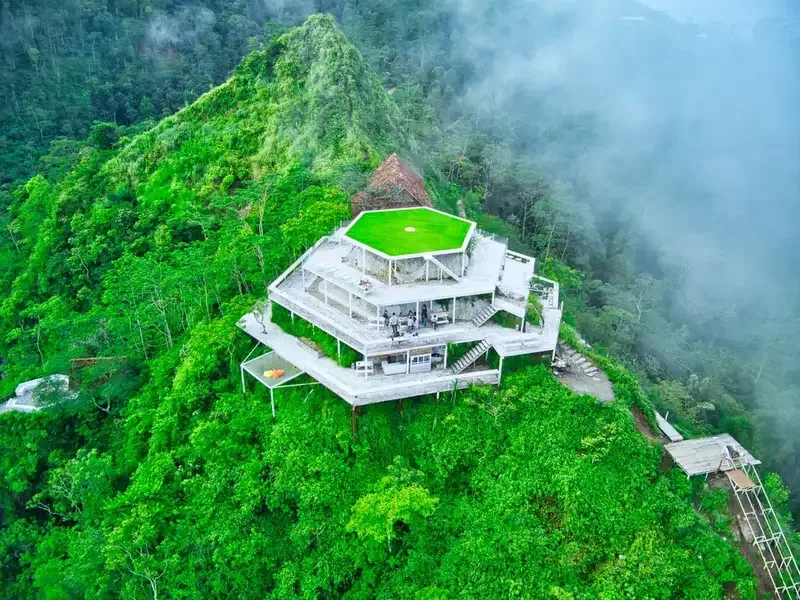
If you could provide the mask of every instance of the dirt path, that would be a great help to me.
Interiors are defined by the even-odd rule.
[[[634,419],[635,428],[648,440],[662,445],[667,441],[652,430],[645,416],[639,408],[634,405],[631,409]]]

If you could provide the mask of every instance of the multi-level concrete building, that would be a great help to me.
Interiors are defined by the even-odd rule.
[[[506,240],[478,230],[476,224],[426,207],[363,212],[351,223],[322,238],[270,285],[269,300],[241,319],[240,327],[272,351],[242,364],[242,383],[246,372],[272,389],[304,372],[355,407],[368,404],[435,393],[476,384],[500,384],[506,359],[526,354],[552,354],[556,346],[561,315],[558,284],[534,275],[535,259],[509,250]],[[295,333],[303,327],[317,335],[321,331],[331,336],[327,355],[319,345]]]

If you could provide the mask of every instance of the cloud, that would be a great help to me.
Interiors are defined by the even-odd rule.
[[[148,22],[146,30],[146,42],[148,47],[155,48],[161,48],[171,45],[190,45],[196,42],[200,36],[210,30],[215,25],[216,19],[215,13],[205,7],[195,6],[184,6],[173,14],[169,14],[156,11]]]

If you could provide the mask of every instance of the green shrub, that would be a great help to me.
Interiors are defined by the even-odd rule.
[[[292,319],[290,311],[273,302],[272,307],[272,322],[279,326],[284,332],[299,338],[305,338],[314,342],[324,354],[335,361],[342,367],[349,367],[352,363],[361,358],[361,353],[342,342],[339,351],[336,338],[296,315]]]

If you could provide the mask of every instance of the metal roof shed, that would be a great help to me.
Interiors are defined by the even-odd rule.
[[[729,460],[726,447],[735,451],[741,464],[758,465],[762,463],[754,457],[729,434],[722,434],[712,437],[686,440],[665,445],[666,450],[678,466],[690,477],[698,475],[707,475],[713,473],[732,470],[738,467]]]

